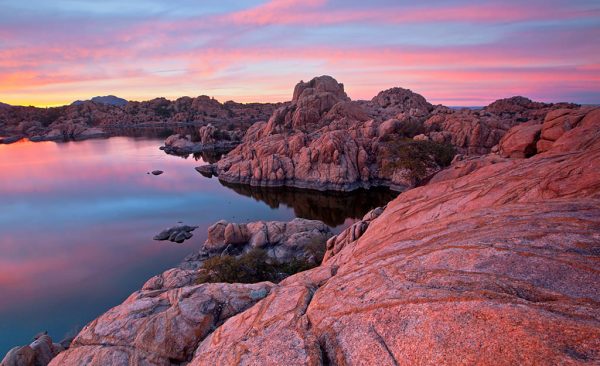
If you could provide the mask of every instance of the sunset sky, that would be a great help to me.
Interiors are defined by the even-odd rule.
[[[131,100],[145,100],[161,96],[171,99],[205,94],[223,101],[289,101],[294,83],[327,73],[344,83],[351,99],[368,99],[381,90],[396,86],[409,88],[425,96],[431,102],[457,106],[482,105],[503,97],[522,95],[541,101],[569,101],[581,103],[600,103],[600,2],[593,0],[472,1],[454,0],[421,2],[396,0],[221,0],[217,1],[189,0],[88,0],[0,0],[0,102],[44,106],[67,104],[74,100],[112,94]]]

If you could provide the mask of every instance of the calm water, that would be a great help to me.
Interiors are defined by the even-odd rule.
[[[122,301],[150,277],[176,265],[188,254],[197,249],[205,239],[208,226],[221,219],[236,222],[260,220],[288,220],[297,216],[322,220],[339,231],[372,208],[382,204],[393,197],[389,192],[361,192],[345,195],[278,189],[253,189],[241,186],[223,186],[218,180],[201,177],[193,168],[204,163],[202,159],[172,157],[158,150],[159,140],[116,137],[106,140],[95,140],[57,144],[52,142],[37,143],[23,142],[10,145],[0,145],[0,359],[12,346],[27,344],[38,331],[47,330],[56,342]],[[194,237],[182,244],[152,241],[153,235],[178,221],[200,226],[194,233]],[[156,177],[146,173],[157,168],[166,172]]]

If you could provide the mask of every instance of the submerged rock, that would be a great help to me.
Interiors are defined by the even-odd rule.
[[[186,240],[191,238],[193,235],[191,232],[195,230],[199,226],[178,225],[164,230],[152,238],[155,240],[162,241],[167,240],[178,243],[182,243]]]

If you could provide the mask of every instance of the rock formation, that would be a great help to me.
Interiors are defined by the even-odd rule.
[[[289,186],[322,190],[351,190],[382,185],[403,189],[414,186],[421,179],[439,169],[444,163],[428,150],[431,145],[402,139],[410,136],[418,130],[433,108],[423,97],[408,90],[395,88],[382,92],[370,102],[352,102],[347,96],[342,85],[329,76],[320,76],[306,83],[301,82],[295,87],[291,103],[278,108],[266,123],[257,123],[248,130],[241,145],[232,151],[216,164],[214,170],[221,181],[259,186]],[[412,163],[418,160],[419,169],[413,169]]]
[[[190,135],[184,135],[176,134],[169,136],[165,141],[165,145],[159,148],[170,154],[179,155],[184,155],[206,151],[212,151],[227,152],[231,150],[241,142],[243,135],[243,131],[239,128],[232,130],[221,129],[211,124],[198,128],[197,141]]]
[[[187,257],[182,267],[186,269],[193,268],[199,268],[204,260],[213,256],[236,255],[249,252],[253,249],[260,249],[265,250],[267,256],[280,262],[288,262],[294,259],[304,258],[308,260],[314,260],[311,246],[315,245],[325,247],[325,242],[333,235],[328,226],[319,221],[296,218],[289,222],[272,221],[268,222],[261,221],[249,223],[232,223],[222,220],[208,228],[208,238],[198,252]]]
[[[255,284],[207,284],[170,288],[166,287],[159,290],[142,290],[133,294],[122,304],[112,309],[85,327],[74,340],[71,348],[52,360],[51,365],[171,365],[190,360],[198,342],[226,319],[248,308],[268,294],[273,285],[269,282]]]
[[[291,102],[275,110],[267,122],[254,124],[246,133],[240,145],[212,167],[200,168],[204,175],[217,175],[223,182],[256,186],[284,186],[315,189],[347,191],[383,185],[401,191],[422,183],[451,162],[453,150],[469,156],[489,153],[500,141],[510,128],[527,122],[526,127],[514,132],[511,141],[518,146],[505,145],[503,155],[510,156],[522,147],[517,145],[535,138],[537,127],[549,112],[558,109],[573,110],[577,105],[536,103],[522,96],[499,100],[480,110],[463,109],[455,110],[442,106],[434,107],[420,95],[406,89],[394,88],[382,92],[369,101],[351,101],[344,91],[344,86],[329,76],[320,76],[306,83],[301,81],[295,88]],[[530,156],[536,152],[529,146],[525,155]]]
[[[448,174],[442,172],[425,185],[402,193],[385,207],[372,210],[363,219],[328,241],[326,257],[320,267],[288,277],[278,284],[233,285],[221,284],[192,285],[196,269],[176,268],[148,281],[144,289],[87,326],[75,340],[73,348],[60,354],[51,365],[68,365],[120,363],[155,365],[171,365],[189,361],[188,365],[342,365],[479,364],[483,365],[600,364],[600,276],[597,269],[600,250],[600,108],[579,108],[562,115],[561,130],[552,135],[542,133],[557,126],[554,114],[545,117],[539,138],[545,150],[525,159],[530,143],[522,145],[523,157],[503,158],[493,153],[485,157],[456,159]],[[255,238],[261,231],[221,222],[212,227],[207,244],[219,252],[226,243],[264,242]]]

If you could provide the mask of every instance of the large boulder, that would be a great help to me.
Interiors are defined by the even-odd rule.
[[[593,112],[592,116],[598,113],[598,108],[588,107],[587,108],[573,109],[557,109],[547,114],[542,126],[541,137],[537,143],[537,150],[541,153],[550,149],[555,141],[559,139],[562,135],[576,127],[588,113]]]
[[[539,139],[542,128],[542,126],[538,121],[533,121],[514,126],[503,136],[499,143],[500,156],[514,158],[524,158],[532,156],[536,154],[536,144]]]
[[[333,235],[328,226],[319,221],[296,218],[289,222],[279,222],[275,221],[267,222],[260,221],[245,224],[231,223],[222,220],[209,227],[208,238],[201,249],[202,252],[206,252],[208,256],[220,255],[224,253],[229,254],[237,254],[249,252],[253,249],[264,249],[269,257],[282,262],[288,262],[293,259],[302,258],[309,260],[314,260],[311,246],[324,246],[327,239]]]

